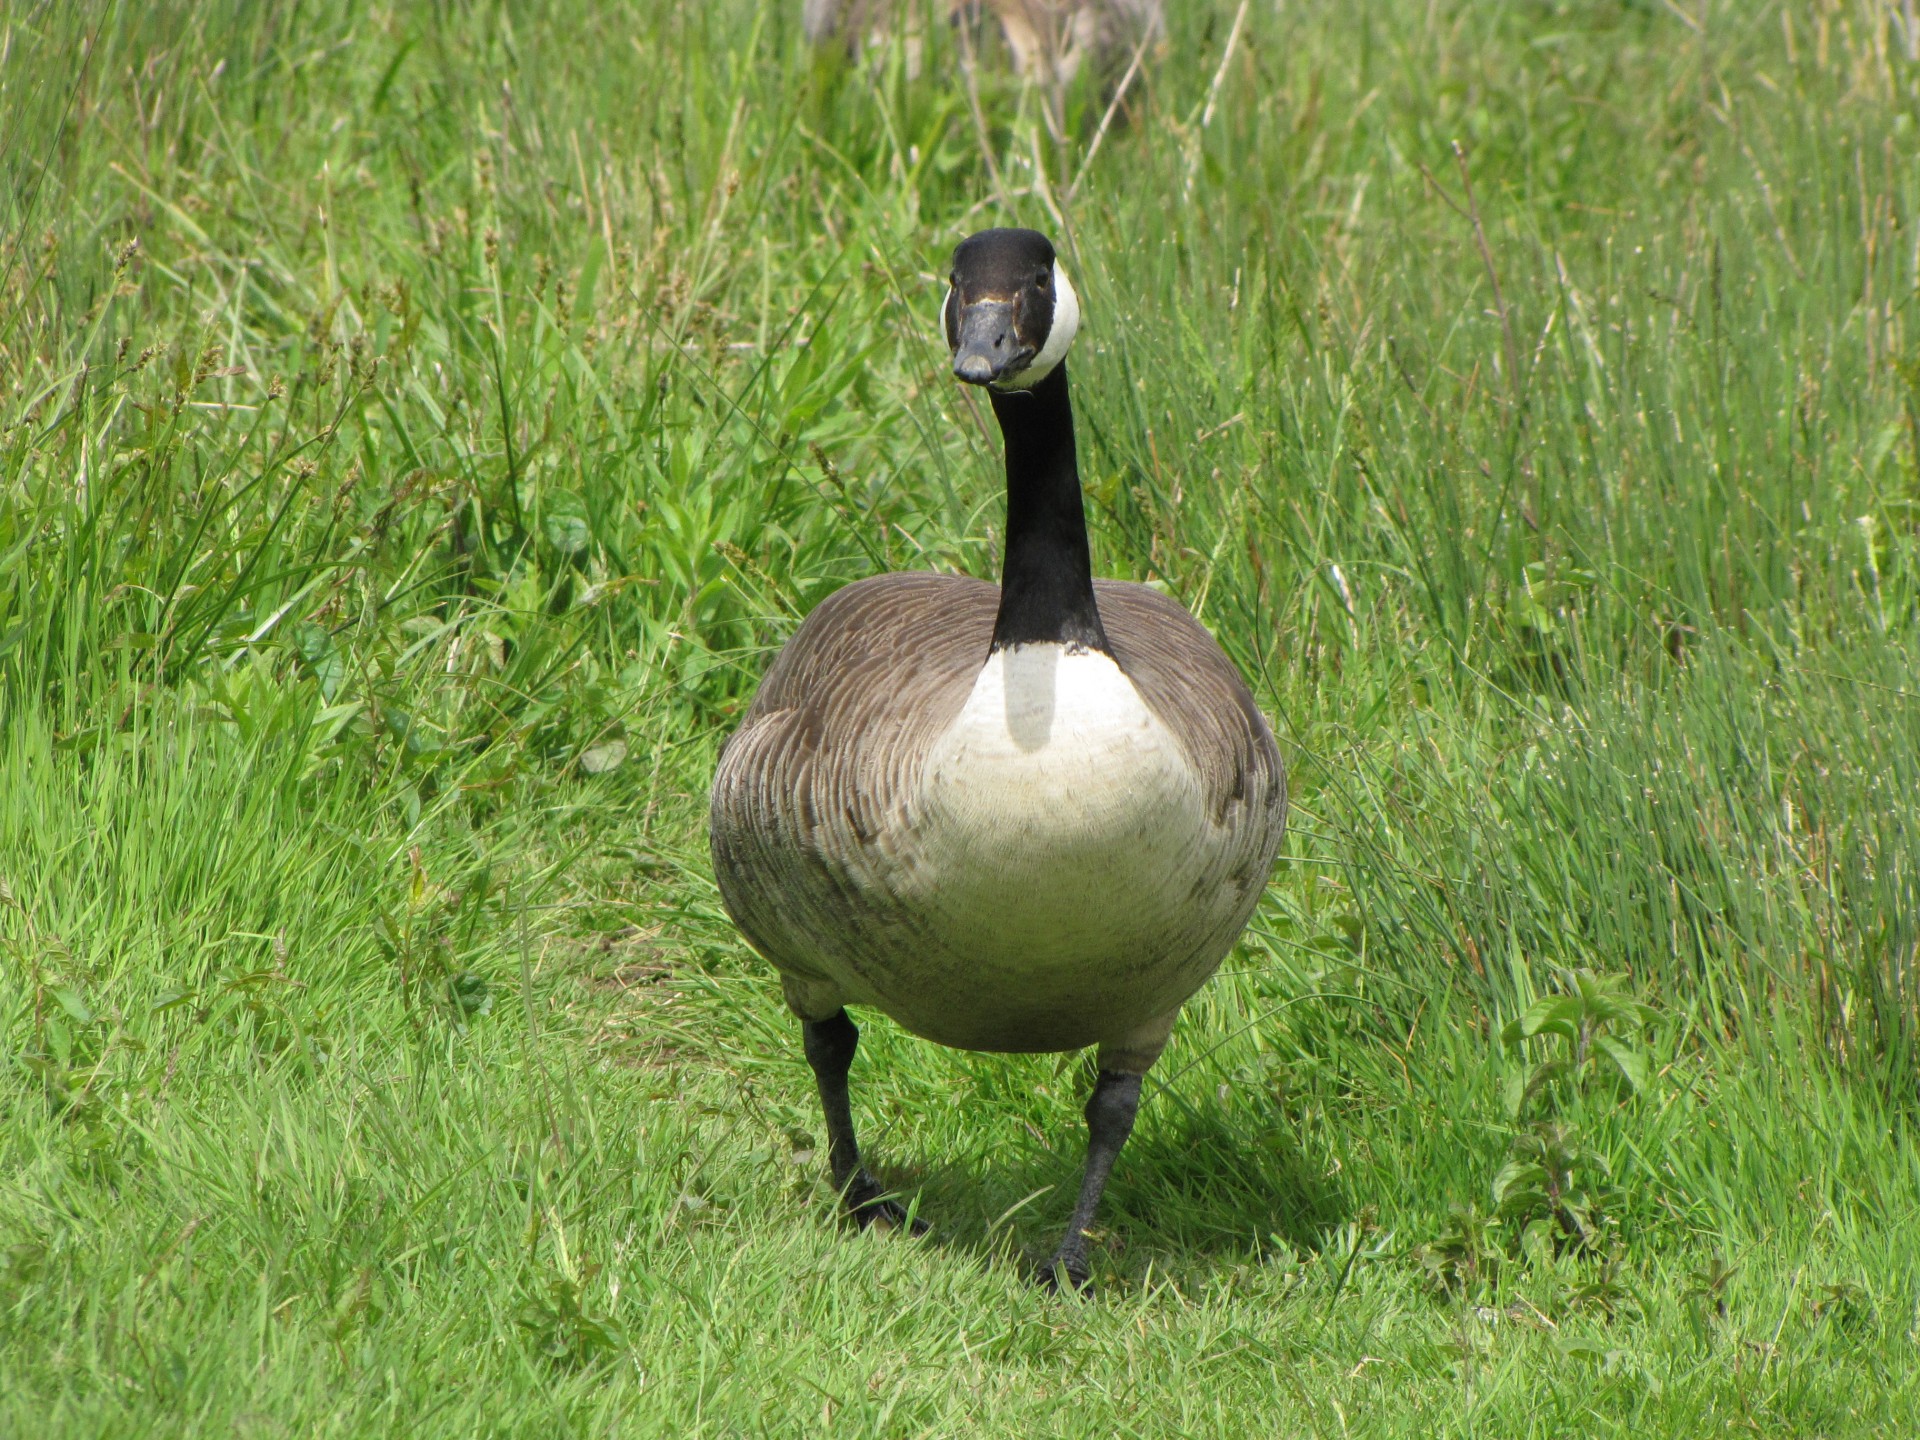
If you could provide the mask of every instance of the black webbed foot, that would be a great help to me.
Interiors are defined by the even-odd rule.
[[[879,1229],[904,1232],[915,1237],[928,1233],[930,1225],[913,1214],[894,1194],[885,1190],[871,1174],[862,1169],[850,1182],[842,1196],[844,1215],[862,1229]]]
[[[1050,1294],[1071,1296],[1075,1298],[1091,1299],[1095,1292],[1089,1269],[1083,1263],[1076,1266],[1070,1261],[1063,1261],[1057,1255],[1035,1273],[1032,1280],[1036,1287]]]

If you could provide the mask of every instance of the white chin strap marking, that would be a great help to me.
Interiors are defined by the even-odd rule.
[[[1080,307],[1077,294],[1065,272],[1056,261],[1053,268],[1054,310],[1049,335],[1043,348],[1028,366],[1016,374],[993,382],[993,388],[1004,390],[1028,389],[1046,377],[1064,358],[1076,335],[1080,321]]]

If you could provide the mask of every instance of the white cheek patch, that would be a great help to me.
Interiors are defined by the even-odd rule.
[[[1054,306],[1051,326],[1046,343],[1033,362],[1016,375],[994,382],[997,389],[1028,389],[1043,379],[1063,360],[1076,335],[1080,321],[1080,307],[1077,294],[1065,272],[1056,260],[1053,271]]]
[[[943,298],[937,328],[942,345],[951,350],[956,343],[957,319],[955,308],[958,295],[950,284]]]

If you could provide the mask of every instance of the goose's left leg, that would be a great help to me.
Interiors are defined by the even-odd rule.
[[[1085,1291],[1091,1288],[1087,1258],[1088,1230],[1092,1225],[1112,1168],[1135,1123],[1143,1076],[1100,1069],[1085,1111],[1089,1134],[1088,1155],[1079,1198],[1062,1241],[1039,1278],[1047,1288]]]
[[[1144,1075],[1165,1046],[1178,1013],[1177,1009],[1117,1041],[1101,1044],[1095,1083],[1085,1109],[1089,1138],[1087,1160],[1079,1196],[1066,1233],[1038,1279],[1048,1289],[1090,1290],[1087,1238],[1116,1159],[1134,1127]]]

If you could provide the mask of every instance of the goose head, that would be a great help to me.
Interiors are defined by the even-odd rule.
[[[1057,259],[1052,243],[1039,231],[1003,228],[982,231],[964,240],[955,250],[943,312],[943,326],[955,376],[966,383],[1006,390],[1026,390],[1045,378],[1062,361],[1078,330],[1080,311],[1076,292]]]

